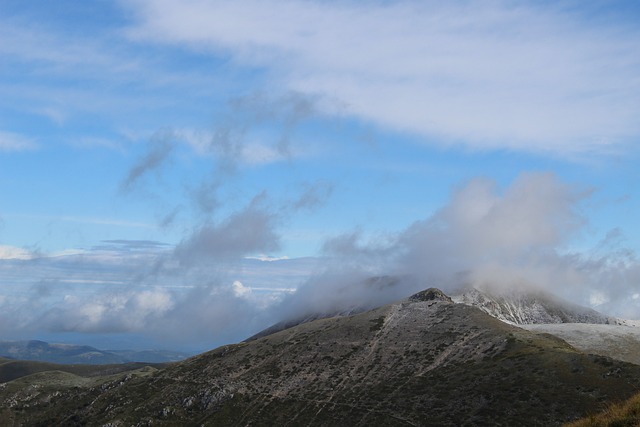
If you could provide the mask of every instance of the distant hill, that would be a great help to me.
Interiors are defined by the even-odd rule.
[[[184,353],[164,351],[132,351],[128,350],[104,351],[89,346],[66,344],[52,344],[42,341],[30,340],[28,341],[0,341],[0,356],[21,360],[41,361],[62,364],[90,364],[94,365],[127,363],[132,362],[160,363],[173,362],[187,358],[189,355]]]
[[[132,362],[155,363],[168,363],[181,361],[191,356],[191,354],[180,352],[164,350],[144,350],[140,351],[126,350],[108,350],[109,353],[119,356],[125,360]]]
[[[404,300],[355,315],[320,319],[302,324],[247,342],[222,347],[156,371],[121,374],[87,384],[70,386],[67,377],[25,377],[0,388],[0,424],[7,425],[334,425],[364,426],[375,425],[422,425],[459,426],[463,425],[552,426],[576,419],[634,394],[640,381],[640,366],[600,356],[584,354],[552,335],[533,333],[498,320],[476,307],[455,303],[439,291],[431,289]]]
[[[106,365],[68,365],[45,362],[35,361],[16,360],[4,358],[0,358],[0,384],[9,382],[36,374],[40,373],[57,372],[63,372],[81,377],[102,377],[143,368],[150,365],[148,364],[135,362]],[[167,364],[153,364],[153,368],[164,368]]]

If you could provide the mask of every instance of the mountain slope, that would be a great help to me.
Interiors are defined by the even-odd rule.
[[[631,326],[604,324],[566,323],[560,324],[539,324],[519,325],[527,330],[554,335],[562,339],[580,351],[597,354],[640,365],[640,328]]]
[[[589,416],[569,424],[564,427],[635,427],[640,425],[640,394],[637,394],[623,403],[612,405],[600,413],[596,414],[590,414]]]
[[[469,288],[451,298],[456,302],[474,306],[496,318],[512,324],[520,325],[531,324],[585,323],[592,324],[618,324],[625,325],[627,321],[604,315],[592,309],[580,306],[561,299],[553,295],[539,291],[518,290],[512,290],[500,292]]]
[[[33,399],[26,406],[19,402],[6,414],[5,420],[18,420],[30,425],[149,425],[362,425],[555,425],[577,418],[614,400],[631,397],[640,381],[640,367],[598,356],[582,354],[553,336],[535,334],[504,323],[471,306],[453,303],[438,291],[430,290],[403,301],[349,317],[328,318],[307,323],[249,342],[223,347],[176,364],[146,377],[130,377],[106,383],[101,387],[67,388],[54,395]],[[14,398],[0,393],[0,400]]]

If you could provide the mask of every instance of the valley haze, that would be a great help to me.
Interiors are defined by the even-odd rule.
[[[513,1],[478,2],[393,0],[384,2],[148,0],[97,2],[4,0],[0,10],[0,340],[37,340],[119,350],[167,350],[197,353],[241,341],[278,322],[320,313],[341,313],[383,306],[433,286],[450,295],[467,286],[498,293],[547,292],[616,319],[640,319],[640,173],[640,79],[640,6],[634,1],[555,2]]]

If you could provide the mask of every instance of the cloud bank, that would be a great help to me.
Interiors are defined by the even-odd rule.
[[[247,255],[270,249],[280,238],[276,220],[259,198],[221,222],[194,229],[176,248],[153,241],[110,240],[88,251],[54,257],[35,254],[25,257],[15,248],[5,248],[1,262],[4,294],[0,296],[0,325],[4,334],[41,331],[95,335],[140,334],[143,342],[199,351],[243,339],[279,320],[311,313],[340,311],[381,305],[434,285],[450,293],[465,285],[504,289],[542,289],[608,314],[629,318],[640,318],[640,261],[635,253],[625,247],[622,232],[612,229],[596,247],[578,251],[570,245],[588,226],[583,210],[593,190],[565,183],[552,173],[525,173],[505,189],[486,178],[474,178],[453,190],[449,201],[438,210],[397,233],[371,237],[357,231],[327,240],[322,258],[262,260]]]
[[[640,317],[640,263],[633,251],[626,248],[618,230],[612,230],[597,247],[578,251],[571,247],[572,242],[584,232],[588,222],[581,210],[593,191],[563,183],[553,173],[525,173],[505,189],[500,189],[495,182],[485,178],[474,179],[453,191],[450,201],[433,214],[396,234],[381,236],[366,236],[357,231],[338,236],[326,242],[325,249],[331,268],[325,275],[314,278],[291,297],[290,304],[315,307],[320,311],[344,310],[351,307],[370,306],[405,297],[413,292],[432,286],[451,293],[468,286],[501,290],[544,290],[579,304],[596,308],[608,314],[631,318]],[[387,280],[380,279],[372,284],[368,278],[390,276]]]
[[[384,127],[414,133],[433,143],[462,144],[473,149],[502,148],[567,155],[595,150],[606,153],[639,131],[640,89],[636,76],[640,73],[640,60],[635,53],[640,33],[635,25],[596,19],[598,11],[585,5],[573,8],[571,3],[428,1],[356,2],[284,1],[213,1],[191,0],[178,3],[165,0],[138,0],[122,4],[137,18],[127,32],[133,40],[182,46],[228,58],[240,66],[268,71],[275,86],[324,99],[318,107],[333,114],[345,112]]]

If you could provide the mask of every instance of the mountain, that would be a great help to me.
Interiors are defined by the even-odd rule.
[[[520,290],[510,290],[506,292],[484,291],[474,288],[465,288],[451,297],[452,301],[477,307],[491,316],[510,324],[514,324],[531,331],[552,334],[562,339],[580,351],[601,355],[640,365],[640,321],[622,319],[604,315],[594,310],[571,303],[551,294],[540,291]],[[356,314],[366,310],[361,307],[346,310],[311,314],[280,322],[247,339],[248,341],[272,334],[291,327],[318,319]],[[386,276],[371,278],[370,283],[388,283],[392,285],[397,282],[397,278]]]
[[[552,334],[562,339],[580,351],[597,354],[640,365],[640,327],[635,326],[604,324],[566,323],[560,324],[539,324],[519,325],[522,327],[533,332]]]
[[[497,292],[483,291],[473,288],[469,288],[451,298],[457,302],[477,307],[492,316],[511,324],[515,324],[528,330],[555,335],[581,351],[601,355],[640,365],[640,321],[621,319],[604,315],[594,310],[573,304],[550,294],[537,291],[519,291]]]
[[[630,323],[624,320],[604,315],[592,309],[573,304],[553,295],[539,291],[523,290],[491,291],[468,288],[451,298],[456,302],[477,307],[488,314],[505,322],[517,325],[540,324],[577,323],[622,325]]]
[[[286,319],[271,326],[246,339],[245,341],[250,341],[305,323],[326,318],[348,316],[364,312],[371,309],[378,307],[384,303],[380,301],[389,301],[388,296],[389,291],[395,292],[398,287],[410,283],[411,278],[406,276],[397,276],[383,275],[370,277],[357,284],[361,287],[365,289],[367,294],[378,296],[353,304],[339,308],[326,309],[323,311],[318,311],[304,312],[303,314]]]
[[[62,364],[113,364],[135,362],[158,363],[172,362],[185,359],[189,356],[183,353],[164,351],[132,351],[128,350],[104,351],[89,346],[66,344],[51,344],[43,341],[31,340],[29,341],[0,341],[0,356],[14,359],[39,361]]]
[[[563,341],[550,335],[533,333],[498,320],[476,307],[455,303],[440,291],[429,289],[404,300],[355,315],[315,320],[247,342],[225,346],[153,372],[131,373],[95,380],[91,384],[68,386],[63,380],[53,389],[49,380],[47,386],[37,387],[44,379],[34,377],[29,386],[13,387],[11,381],[0,390],[0,425],[237,425],[437,425],[441,426],[486,425],[520,426],[525,425],[558,425],[632,396],[640,380],[640,366],[600,356],[581,353]]]
[[[107,365],[70,365],[56,364],[47,362],[16,360],[0,357],[0,390],[6,389],[8,383],[13,382],[19,379],[30,378],[34,375],[39,374],[47,375],[52,372],[63,373],[85,378],[98,378],[112,375],[116,375],[123,372],[149,368],[150,364],[136,363],[131,363]],[[151,367],[155,369],[167,366],[166,364],[152,364]]]
[[[192,355],[182,352],[163,350],[142,350],[138,351],[130,350],[107,350],[107,352],[118,356],[129,362],[156,363],[169,363],[181,361],[191,356]]]
[[[540,324],[578,324],[576,323],[610,325],[639,326],[640,322],[626,320],[604,315],[592,309],[571,303],[551,294],[538,290],[481,290],[471,287],[461,289],[451,297],[454,302],[474,306],[494,317],[507,323],[522,326]],[[297,325],[324,318],[352,315],[363,312],[373,307],[362,305],[341,309],[307,313],[275,324],[247,339],[249,341],[290,328]],[[392,276],[377,276],[368,279],[362,284],[366,288],[370,288],[372,292],[385,288],[392,288],[408,278]]]
[[[299,325],[317,320],[334,317],[342,317],[357,314],[367,310],[363,308],[352,308],[352,309],[333,311],[329,311],[321,313],[313,313],[287,320],[279,322],[269,327],[246,339],[245,342],[252,341]]]
[[[0,356],[23,360],[44,361],[53,363],[84,364],[111,364],[124,363],[129,361],[121,357],[112,353],[101,351],[95,348],[88,346],[65,344],[50,344],[43,341],[32,340],[28,341],[0,341]]]

